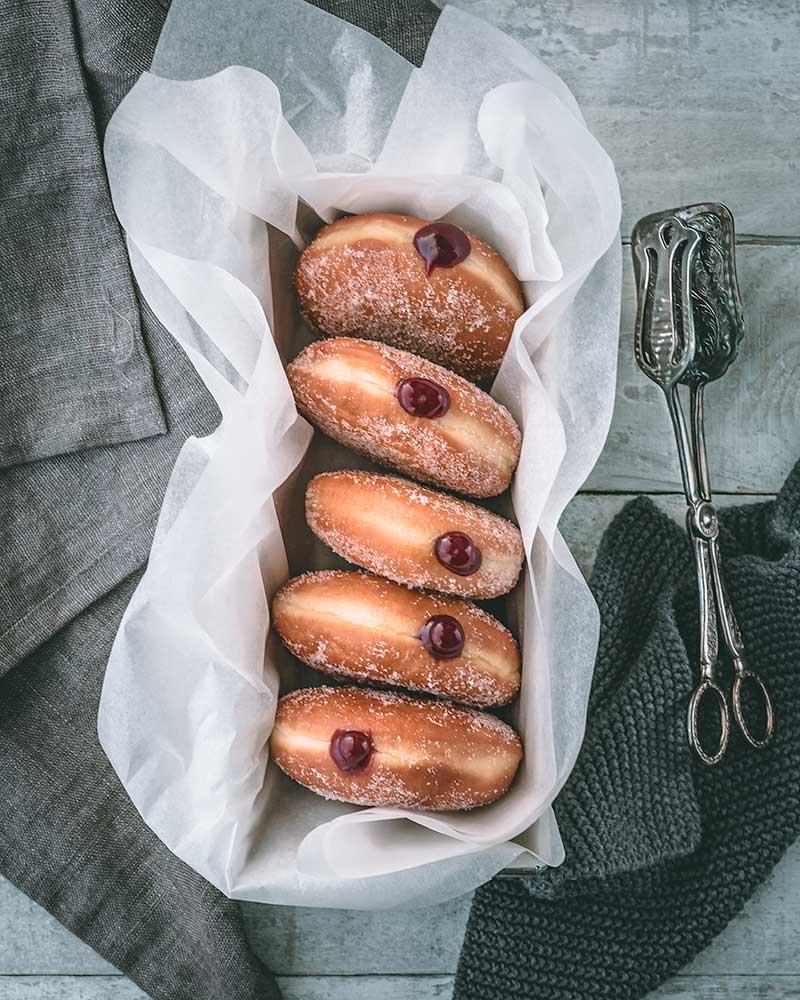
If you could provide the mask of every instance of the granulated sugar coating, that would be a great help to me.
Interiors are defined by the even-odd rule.
[[[400,215],[377,213],[345,218],[325,227],[300,257],[295,275],[300,308],[309,325],[328,336],[374,339],[425,357],[472,379],[484,379],[497,371],[517,319],[525,308],[519,283],[498,254],[472,234],[467,234],[471,248],[469,256],[453,267],[435,268],[429,273],[413,242],[415,233],[426,224],[426,220]]]
[[[316,687],[291,692],[280,700],[270,743],[273,759],[292,778],[324,797],[366,806],[391,806],[440,811],[468,810],[495,801],[509,788],[524,753],[518,735],[496,716],[475,709],[509,703],[520,689],[520,657],[516,642],[506,627],[463,597],[493,598],[511,591],[519,576],[525,554],[519,530],[510,522],[477,506],[395,476],[346,471],[318,474],[306,488],[306,519],[314,533],[337,553],[370,573],[332,570],[305,574],[290,581],[273,596],[272,621],[287,648],[305,664],[330,676],[373,684],[376,688]],[[451,229],[453,254],[436,244],[436,266],[428,270],[413,241],[426,220],[379,214],[341,220],[324,228],[301,256],[295,276],[301,309],[309,324],[330,337],[307,346],[286,370],[299,410],[328,436],[359,453],[425,482],[472,497],[495,497],[509,486],[520,455],[521,434],[509,411],[458,373],[478,379],[496,372],[524,303],[518,282],[499,256],[469,233]],[[415,698],[385,688],[403,688],[423,694]]]
[[[342,571],[323,571],[305,574],[290,581],[275,594],[272,605],[273,624],[290,651],[309,666],[334,676],[425,692],[482,707],[507,704],[519,689],[519,652],[511,633],[496,619],[470,602],[409,589],[371,574]],[[421,631],[428,621],[439,614],[453,617],[464,631],[464,645],[459,656],[445,659],[436,657],[422,644]]]
[[[521,434],[510,413],[490,396],[462,378],[422,358],[373,341],[339,338],[310,344],[286,369],[299,410],[327,435],[382,464],[389,465],[422,480],[474,497],[496,496],[508,487],[520,456]],[[427,379],[445,388],[451,403],[445,415],[431,420],[406,413],[396,398],[396,388],[400,380],[417,377]]]
[[[339,555],[350,562],[379,575],[414,588],[425,588],[467,597],[492,598],[510,592],[518,578],[525,554],[519,529],[507,520],[466,501],[421,486],[400,477],[348,470],[321,474],[310,481],[306,495],[306,518],[313,532]],[[440,536],[452,531],[464,532],[480,548],[482,556],[480,568],[470,576],[456,576],[440,563],[435,554],[435,543]]]
[[[497,717],[442,701],[431,701],[366,688],[304,688],[281,698],[270,745],[274,761],[293,778],[324,797],[367,806],[399,806],[440,811],[470,809],[496,800],[507,790],[522,758],[522,746],[514,731]],[[340,771],[330,754],[330,742],[337,731],[365,733],[375,749],[368,767],[360,772]]]

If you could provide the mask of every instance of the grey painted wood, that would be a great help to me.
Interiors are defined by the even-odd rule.
[[[728,203],[737,217],[740,232],[800,236],[800,203],[796,189],[800,127],[798,79],[800,75],[800,22],[794,0],[735,0],[731,3],[674,0],[668,3],[633,2],[629,0],[454,0],[456,5],[500,27],[542,57],[571,87],[591,128],[615,161],[623,194],[625,233],[643,213],[715,197]]]
[[[800,977],[760,976],[734,976],[726,975],[712,978],[679,976],[650,995],[649,1000],[796,1000],[800,993]]]
[[[248,906],[245,913],[255,949],[281,974],[346,974],[357,970],[363,974],[410,973],[445,974],[455,970],[468,911],[468,897],[446,905],[409,913],[385,913],[369,915],[370,947],[363,947],[351,919],[363,920],[363,915],[341,914],[335,911],[276,908]],[[730,974],[800,975],[800,842],[789,851],[772,876],[729,927],[694,964],[691,971],[711,976]]]
[[[76,974],[80,975],[109,973],[114,971],[113,967],[101,959],[92,949],[70,933],[53,917],[4,879],[0,878],[0,975],[58,974],[63,975]]]
[[[363,977],[313,977],[301,979],[279,979],[280,986],[284,993],[285,1000],[450,1000],[454,983],[451,976],[412,977],[402,976],[367,976]]]
[[[256,951],[279,974],[344,975],[354,972],[377,975],[418,973],[431,974],[447,974],[455,971],[468,915],[471,895],[438,906],[409,912],[388,911],[366,914],[358,912],[246,905],[245,912],[250,938]],[[369,945],[364,947],[363,928],[366,919],[369,927]]]
[[[593,567],[598,545],[603,533],[613,518],[633,496],[629,494],[595,495],[587,494],[578,494],[563,513],[560,525],[561,530],[582,572],[588,577]],[[657,506],[680,524],[684,523],[686,504],[682,494],[670,494],[650,497]],[[729,506],[762,502],[773,497],[758,494],[736,495],[722,495],[717,496],[717,506],[721,510]]]
[[[353,974],[382,976],[424,974],[445,975],[454,973],[470,899],[466,897],[446,905],[407,913],[369,914],[369,947],[363,946],[363,914],[325,910],[246,906],[248,930],[257,953],[280,975],[328,976]],[[725,975],[760,976],[768,980],[779,976],[800,977],[800,950],[797,943],[800,924],[800,842],[793,847],[744,910],[686,972],[716,979]],[[93,974],[110,968],[37,906],[20,908],[21,893],[0,881],[0,976],[62,976],[66,973]],[[8,919],[13,911],[23,919]]]
[[[737,263],[747,326],[739,357],[724,378],[707,389],[707,440],[713,488],[716,492],[777,493],[800,452],[800,276],[800,246],[774,246],[746,245],[737,248]],[[638,370],[633,357],[632,338],[635,310],[635,294],[630,253],[625,248],[621,328],[615,411],[606,447],[586,485],[588,489],[644,492],[680,490],[680,475],[672,432],[661,391]]]
[[[347,977],[321,977],[279,978],[279,985],[286,1000],[448,1000],[452,996],[452,976],[351,976]],[[651,995],[650,1000],[795,1000],[800,994],[800,977],[760,976],[691,977],[681,976]],[[146,995],[129,981],[120,977],[36,977],[0,978],[0,1000],[146,1000]]]

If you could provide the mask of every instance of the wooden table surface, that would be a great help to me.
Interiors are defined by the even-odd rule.
[[[460,0],[459,6],[501,27],[541,56],[564,78],[576,95],[591,128],[615,160],[623,193],[623,242],[637,218],[650,211],[707,199],[724,200],[736,214],[738,267],[748,332],[739,361],[723,382],[709,391],[709,447],[714,486],[721,504],[753,501],[776,492],[800,452],[800,328],[800,8],[796,0]],[[255,947],[281,979],[285,997],[302,1000],[425,1000],[448,997],[470,902],[467,897],[428,910],[369,915],[369,947],[363,945],[363,916],[357,913],[247,905],[245,913]],[[590,567],[603,528],[632,492],[657,494],[656,502],[680,516],[683,506],[671,434],[659,392],[636,371],[631,352],[634,292],[626,250],[616,414],[605,452],[582,493],[564,514],[563,530],[584,570]],[[775,1000],[800,997],[800,843],[789,852],[772,877],[718,940],[676,979],[652,996],[667,1000]],[[0,880],[0,1000],[131,1000],[145,996],[9,884]]]

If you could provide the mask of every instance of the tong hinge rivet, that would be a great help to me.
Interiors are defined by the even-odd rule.
[[[696,537],[708,540],[716,538],[719,532],[719,527],[717,513],[714,505],[707,501],[702,501],[689,509],[687,513],[687,520],[690,533]]]

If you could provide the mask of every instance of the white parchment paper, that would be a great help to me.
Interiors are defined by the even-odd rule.
[[[512,39],[460,11],[446,7],[433,34],[423,67],[415,69],[370,35],[297,0],[175,0],[153,65],[124,100],[107,131],[106,156],[114,203],[127,235],[135,275],[152,309],[185,349],[219,405],[223,420],[212,435],[186,442],[172,474],[147,570],[124,616],[108,666],[99,715],[100,741],[134,804],[167,846],[231,897],[288,904],[374,908],[422,906],[468,891],[507,865],[559,864],[564,853],[550,806],[574,763],[582,739],[598,629],[597,608],[557,528],[559,516],[597,460],[613,406],[620,295],[619,192],[611,161],[590,134],[564,82]],[[290,278],[299,249],[321,223],[344,213],[381,209],[449,220],[473,231],[499,249],[522,282],[528,308],[518,323],[493,391],[523,428],[522,456],[513,487],[513,506],[529,558],[526,576],[507,609],[523,644],[523,687],[513,718],[526,746],[525,760],[511,791],[494,805],[470,813],[430,814],[394,809],[363,809],[326,801],[298,786],[269,764],[267,745],[279,690],[320,682],[320,676],[295,664],[269,633],[269,597],[291,574],[336,563],[303,523],[303,491],[309,477],[324,468],[369,466],[313,431],[296,412],[283,367],[310,339],[297,314]]]

